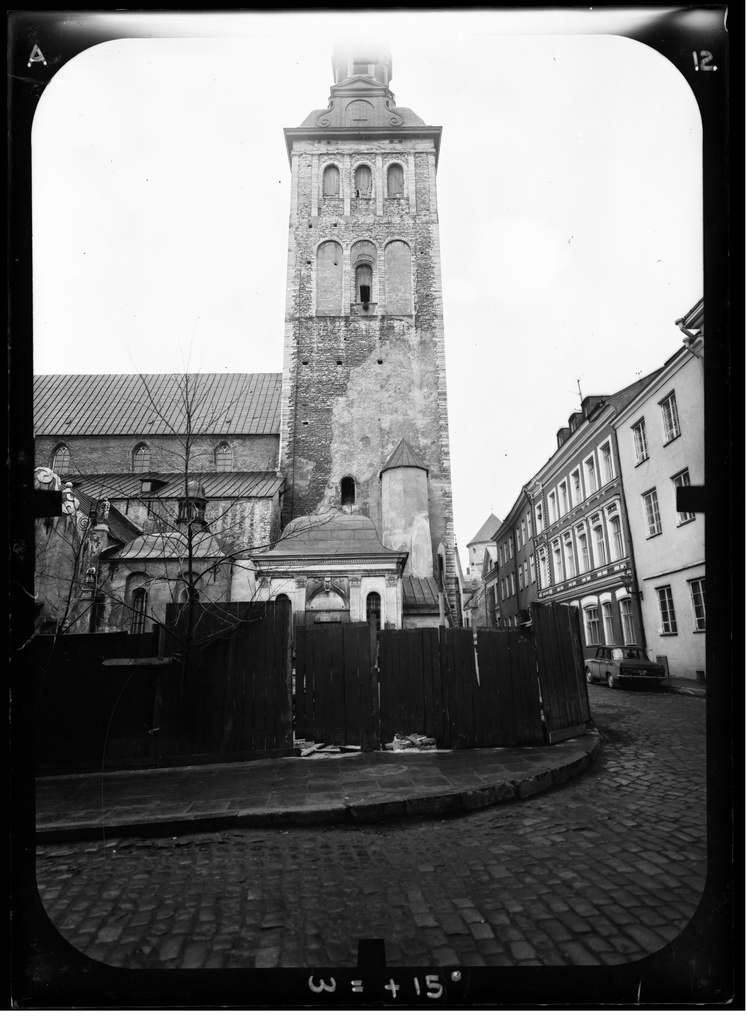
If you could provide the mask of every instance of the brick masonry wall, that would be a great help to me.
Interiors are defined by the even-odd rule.
[[[439,238],[436,209],[435,156],[432,139],[414,138],[390,141],[303,141],[294,147],[291,221],[289,242],[281,438],[281,461],[290,489],[285,500],[284,521],[340,503],[340,479],[351,475],[356,481],[356,505],[381,528],[381,491],[378,473],[402,437],[407,439],[429,468],[429,505],[434,558],[443,543],[452,607],[456,606],[455,570]],[[412,255],[413,315],[389,315],[386,311],[385,246],[394,239],[408,243]],[[321,242],[333,240],[342,247],[342,314],[315,316],[317,251]],[[349,309],[355,298],[351,252],[355,241],[372,242],[376,252],[371,313]],[[354,166],[364,160],[373,168],[373,198],[356,202],[351,196]],[[405,198],[389,200],[385,197],[386,165],[393,159],[405,168]],[[341,169],[341,199],[326,200],[320,195],[323,164],[332,161]]]

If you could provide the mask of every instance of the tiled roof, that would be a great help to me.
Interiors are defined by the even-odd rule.
[[[151,497],[169,499],[181,497],[184,491],[184,473],[157,474],[157,478],[164,485],[147,492],[143,492],[140,477],[133,473],[78,476],[70,477],[75,485],[98,498],[107,498],[114,500],[126,498]],[[271,497],[277,493],[283,482],[282,478],[272,471],[258,472],[219,472],[194,474],[204,489],[206,499],[235,498],[258,498]]]
[[[342,555],[349,554],[381,554],[389,557],[403,553],[393,551],[382,545],[373,522],[368,517],[337,512],[296,518],[289,523],[279,541],[272,550],[272,554]]]
[[[403,576],[403,609],[405,613],[430,613],[439,611],[438,587],[436,581],[433,577],[423,578],[408,576]]]
[[[34,380],[35,432],[37,436],[171,435],[185,433],[187,411],[191,412],[192,432],[196,434],[279,434],[282,373],[245,374],[235,373],[213,374],[163,374],[37,375]]]
[[[405,439],[402,439],[397,446],[383,467],[381,473],[391,469],[405,467],[412,467],[422,469],[428,472],[428,468],[414,451]]]
[[[496,531],[501,527],[501,522],[492,512],[473,539],[469,541],[467,546],[478,543],[483,543],[491,540]]]

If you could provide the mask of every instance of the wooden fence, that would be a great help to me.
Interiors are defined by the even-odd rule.
[[[532,605],[533,628],[480,629],[475,636],[467,629],[382,630],[375,645],[366,625],[297,626],[295,721],[296,736],[321,742],[372,749],[391,743],[395,735],[416,733],[434,738],[439,748],[530,745],[557,742],[583,732],[591,723],[583,671],[583,660],[576,609],[559,605]]]

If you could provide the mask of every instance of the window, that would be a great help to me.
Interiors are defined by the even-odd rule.
[[[501,599],[505,601],[505,579],[502,578],[500,581],[500,591]]]
[[[513,538],[509,536],[508,543],[508,547],[509,557],[512,558],[514,557]]]
[[[680,435],[680,427],[676,400],[675,393],[673,392],[660,403],[662,412],[665,440],[665,445]]]
[[[530,579],[532,583],[536,583],[536,577],[535,558],[534,554],[530,554],[529,560],[530,574]]]
[[[555,492],[554,491],[548,495],[549,524],[555,523],[558,517],[557,514],[557,504]]]
[[[623,637],[623,644],[630,645],[636,643],[633,615],[633,604],[630,598],[620,600],[619,605]]]
[[[605,643],[610,644],[615,644],[613,627],[612,606],[610,602],[604,602],[602,605],[602,613]]]
[[[594,527],[593,529],[595,556],[595,565],[601,566],[607,563],[607,552],[603,528],[601,524]]]
[[[524,564],[524,583],[525,587],[529,587],[528,563],[525,559]]]
[[[571,473],[572,498],[573,504],[577,505],[581,503],[583,499],[583,495],[581,483],[581,476],[580,471],[577,469]]]
[[[233,470],[233,452],[227,442],[223,442],[217,446],[215,453],[215,466],[217,471],[224,471],[229,472]]]
[[[521,525],[521,541],[522,547],[525,545],[527,537],[526,530],[526,524],[525,520],[522,520]]]
[[[590,494],[597,490],[598,486],[597,481],[596,466],[594,457],[593,455],[584,461],[584,466],[586,481],[586,488],[587,494]]]
[[[612,454],[610,441],[600,447],[601,463],[601,472],[602,482],[606,483],[613,479],[614,473]]]
[[[540,501],[535,507],[535,512],[536,528],[538,533],[541,533],[543,526],[543,518],[542,505]]]
[[[565,482],[561,482],[558,489],[560,512],[561,515],[565,515],[568,511],[568,498],[567,485]]]
[[[586,632],[587,646],[597,646],[601,643],[599,624],[599,612],[597,606],[593,605],[584,609],[584,619]]]
[[[559,544],[553,547],[554,578],[554,582],[561,582],[563,579],[562,554]]]
[[[404,195],[404,172],[402,166],[396,162],[388,166],[387,171],[387,196],[390,198],[402,198]]]
[[[380,595],[376,592],[371,592],[367,595],[366,602],[366,619],[370,622],[372,615],[375,620],[375,629],[381,630],[381,600]]]
[[[646,522],[647,536],[652,537],[661,533],[661,522],[656,488],[642,495]]]
[[[517,528],[515,531],[516,544],[516,548],[517,552],[521,549],[522,544],[520,530]]]
[[[581,572],[587,572],[590,568],[590,562],[588,542],[588,537],[586,531],[584,530],[577,534],[577,538],[579,554],[580,566]]]
[[[526,521],[527,535],[530,539],[532,536],[532,529],[531,516],[528,511],[526,514]]]
[[[634,441],[636,464],[640,464],[648,458],[648,453],[645,420],[641,419],[632,426]]]
[[[572,539],[570,535],[566,535],[564,541],[566,578],[571,579],[576,575],[576,566],[574,549]]]
[[[498,561],[499,567],[503,567],[503,555],[502,546],[498,546]]]
[[[141,475],[149,473],[150,469],[150,452],[147,444],[141,443],[133,450],[132,467],[134,473]]]
[[[696,631],[706,631],[705,586],[705,577],[688,581],[690,589],[696,626],[695,627]]]
[[[339,197],[340,189],[340,176],[338,167],[331,164],[325,167],[323,173],[323,185],[322,189],[324,198],[335,198]]]
[[[142,634],[145,630],[145,623],[147,608],[147,592],[143,587],[139,587],[132,591],[132,611],[130,632],[134,634]]]
[[[659,605],[661,624],[661,635],[673,635],[677,633],[677,625],[671,588],[668,584],[667,586],[656,588]]]
[[[689,469],[685,469],[680,473],[672,478],[675,489],[675,507],[676,505],[676,495],[677,489],[691,486],[690,485]],[[677,511],[678,526],[696,519],[694,512],[685,512]]]
[[[362,263],[355,267],[355,293],[356,297],[355,301],[362,304],[369,304],[372,300],[372,280],[373,276],[371,264],[366,263]]]
[[[341,505],[346,506],[351,506],[355,504],[355,480],[350,476],[342,478],[340,487],[341,491]]]
[[[518,585],[520,590],[524,588],[524,574],[522,565],[519,565],[518,570]]]
[[[611,533],[612,559],[616,560],[624,557],[624,548],[622,534],[621,521],[619,516],[616,515],[609,520],[609,525]]]
[[[367,164],[362,164],[355,168],[354,182],[355,188],[355,196],[359,198],[370,198],[372,194],[372,176],[371,169]]]
[[[544,550],[540,554],[540,587],[543,588],[547,587],[548,583],[548,575],[547,556]]]
[[[511,595],[515,595],[516,591],[514,574],[512,573],[510,577],[511,593]]]
[[[70,463],[70,451],[67,445],[58,445],[54,452],[53,456],[52,471],[62,478],[62,482],[65,483],[64,477],[69,473]]]

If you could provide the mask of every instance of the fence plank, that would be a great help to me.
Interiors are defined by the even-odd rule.
[[[305,678],[305,647],[306,641],[305,630],[296,626],[295,635],[295,692],[293,696],[294,720],[294,729],[296,738],[306,739],[308,730],[307,721]]]
[[[361,729],[359,691],[359,637],[368,645],[369,641],[369,631],[368,626],[349,625],[340,631],[343,648],[344,668],[343,678],[344,698],[343,744],[360,744]],[[361,635],[361,627],[364,635]]]

